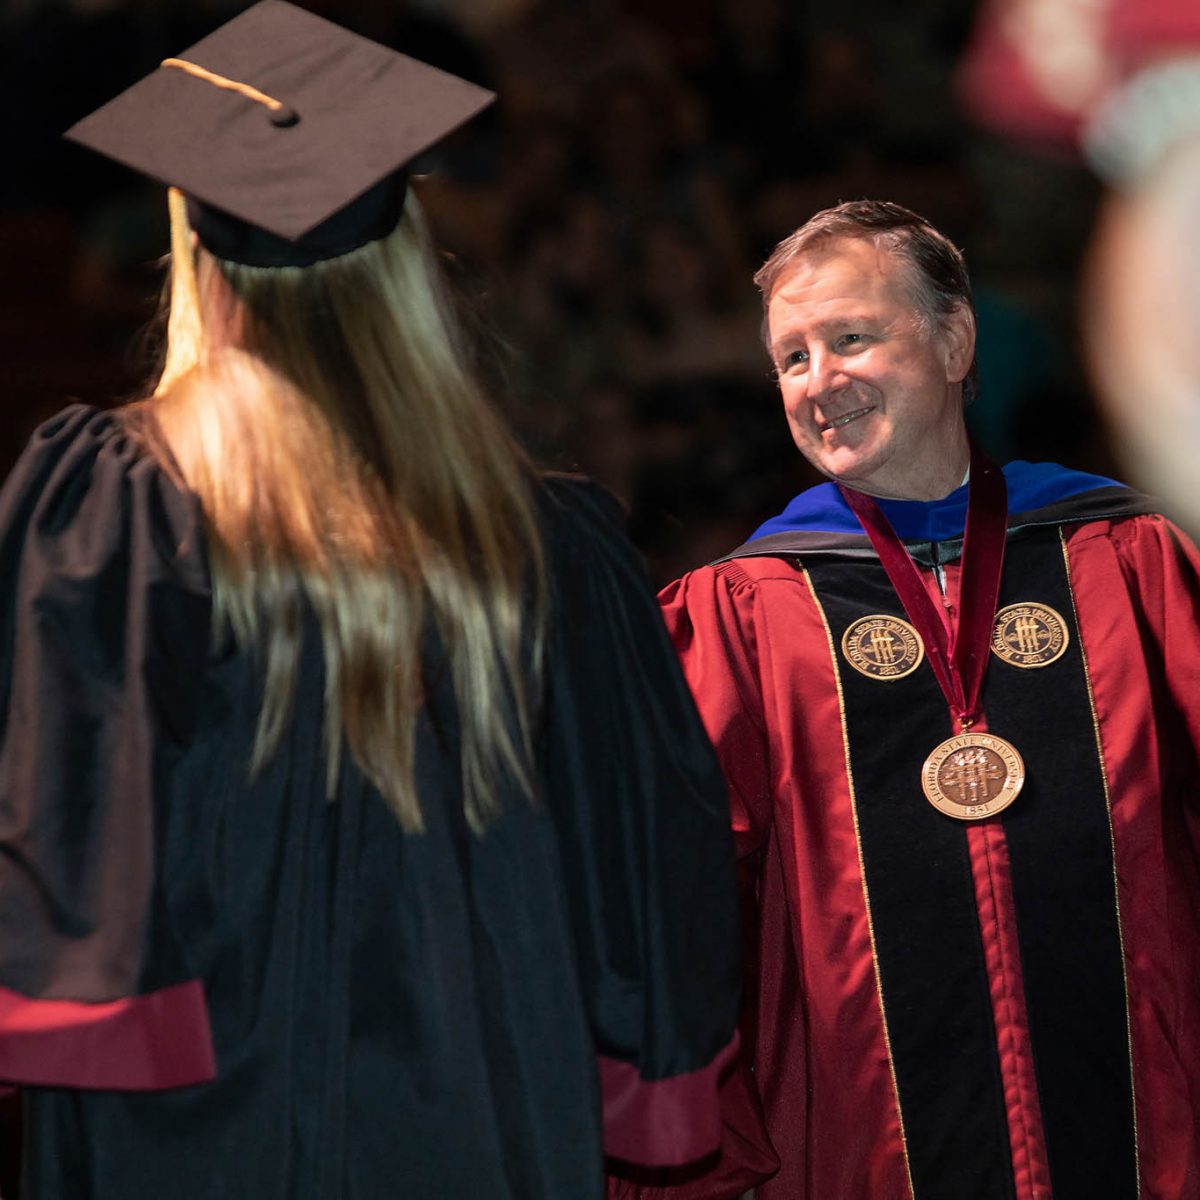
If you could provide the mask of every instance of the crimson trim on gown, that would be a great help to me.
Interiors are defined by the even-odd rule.
[[[216,1077],[216,1065],[206,1003],[201,983],[192,980],[140,996],[92,1004],[56,999],[32,999],[0,986],[0,1080],[26,1085],[114,1090],[156,1090],[207,1082]]]
[[[733,1039],[706,1065],[692,1072],[660,1080],[643,1080],[634,1064],[598,1054],[603,1109],[605,1154],[645,1165],[680,1166],[710,1154],[720,1145],[722,1124],[716,1097],[720,1077],[737,1056],[740,1036],[735,1032]]]

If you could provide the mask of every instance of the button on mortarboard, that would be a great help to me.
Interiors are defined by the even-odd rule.
[[[340,254],[388,232],[400,213],[404,166],[489,104],[493,93],[360,36],[282,0],[261,0],[75,125],[66,136],[188,194],[200,239],[218,256],[259,265],[303,264]]]

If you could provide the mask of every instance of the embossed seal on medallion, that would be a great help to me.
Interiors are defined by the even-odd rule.
[[[899,618],[882,614],[874,614],[857,619],[844,632],[841,643],[842,652],[848,662],[860,673],[874,679],[887,681],[907,676],[917,669],[924,657],[923,641],[914,627]]]
[[[942,742],[927,758],[922,769],[922,786],[929,801],[943,813],[960,820],[977,820],[992,816],[1008,807],[1016,798],[1025,783],[1025,768],[1021,756],[1009,741],[988,733],[963,732]]]
[[[1019,603],[1006,606],[997,613],[990,647],[997,657],[1015,666],[1028,669],[1046,666],[1054,662],[1063,655],[1069,643],[1069,632],[1065,621],[1057,611],[1045,605],[1034,603]]]

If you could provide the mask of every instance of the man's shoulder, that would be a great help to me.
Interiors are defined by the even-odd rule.
[[[1004,468],[1008,491],[1009,531],[1041,525],[1079,524],[1105,520],[1110,521],[1156,513],[1159,506],[1154,499],[1109,477],[1069,468],[1056,463],[1016,461]]]
[[[1008,494],[1008,525],[1010,535],[1041,526],[1068,525],[1105,520],[1112,521],[1159,512],[1157,501],[1111,478],[1047,462],[1016,461],[1003,468]],[[796,564],[824,557],[869,561],[877,557],[866,533],[833,484],[821,484],[797,495],[778,516],[765,522],[743,543],[725,554],[713,565],[738,563],[750,574],[778,569],[749,564],[784,560]],[[942,500],[929,502],[905,501],[881,502],[892,526],[918,559],[922,545],[941,543],[943,556],[953,543],[962,543],[969,490],[964,486]]]
[[[775,553],[768,548],[741,554],[740,549],[693,570],[684,575],[682,580],[698,580],[706,578],[718,581],[729,589],[752,588],[777,580],[795,584],[801,577],[801,564],[796,554],[781,550]]]
[[[1156,559],[1181,556],[1200,559],[1200,545],[1192,533],[1176,524],[1169,513],[1162,511],[1157,505],[1149,504],[1146,510],[1078,523],[1064,530],[1065,544],[1073,551],[1081,551],[1093,544],[1108,544],[1122,561],[1138,564],[1143,571]]]

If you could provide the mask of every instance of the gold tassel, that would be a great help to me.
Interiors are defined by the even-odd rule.
[[[171,291],[166,354],[162,372],[153,395],[161,395],[202,361],[204,340],[191,228],[187,216],[185,196],[178,188],[172,187],[167,190],[171,235]]]

